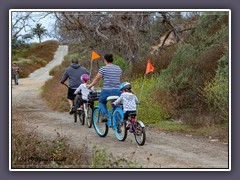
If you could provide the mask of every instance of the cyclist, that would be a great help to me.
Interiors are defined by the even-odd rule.
[[[107,97],[110,96],[120,96],[121,92],[119,89],[120,81],[120,79],[122,72],[121,68],[118,66],[113,64],[113,55],[111,54],[105,54],[104,56],[104,60],[105,66],[103,66],[99,69],[98,73],[90,85],[86,86],[89,88],[90,88],[96,84],[101,80],[99,79],[103,79],[103,86],[102,90],[100,94],[99,100],[99,104],[101,108],[103,115],[102,122],[106,122],[108,119],[109,115],[106,104],[107,104]]]
[[[120,97],[114,102],[114,106],[115,105],[122,103],[123,103],[124,119],[126,122],[126,127],[128,130],[130,126],[130,122],[128,120],[129,113],[134,114],[136,114],[136,106],[139,102],[138,99],[131,89],[131,84],[128,82],[123,82],[119,87],[120,91],[122,91],[122,93]]]
[[[91,90],[87,88],[87,82],[88,82],[90,78],[88,74],[83,74],[81,77],[81,81],[84,83],[82,84],[75,90],[74,94],[76,95],[75,101],[76,103],[74,104],[81,106],[76,110],[83,110],[83,103],[85,103],[89,102],[91,105],[92,110],[93,108],[93,101],[89,101],[88,96],[89,92],[94,90],[94,87],[91,87]],[[79,95],[78,97],[78,93],[81,92],[81,96]]]
[[[69,113],[72,114],[75,112],[77,107],[75,107],[73,101],[75,97],[74,91],[75,93],[75,91],[79,86],[82,83],[80,77],[84,74],[89,74],[85,67],[80,66],[78,63],[78,59],[72,59],[71,63],[67,69],[66,70],[60,82],[63,84],[68,78],[69,80],[68,91],[67,96],[68,102],[70,106],[70,110]]]

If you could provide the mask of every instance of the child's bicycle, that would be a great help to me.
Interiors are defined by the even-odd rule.
[[[78,108],[74,114],[74,119],[76,123],[77,121],[77,116],[79,116],[79,120],[81,125],[84,125],[86,121],[87,126],[90,128],[92,127],[92,112],[91,103],[87,101],[87,102],[83,104],[83,110],[78,110]]]
[[[76,110],[76,112],[74,114],[74,121],[77,122],[77,116],[79,116],[79,120],[81,125],[84,125],[86,121],[87,126],[90,128],[92,127],[92,113],[93,111],[91,107],[91,102],[96,101],[94,100],[98,100],[100,93],[101,92],[93,91],[89,93],[88,98],[90,100],[84,103],[83,104],[83,110]]]
[[[146,139],[145,126],[142,121],[136,120],[136,113],[129,113],[128,120],[130,122],[130,126],[129,131],[131,134],[132,132],[138,145],[143,146],[145,142]]]
[[[107,122],[103,122],[101,121],[102,117],[102,112],[100,107],[98,106],[95,107],[93,113],[93,119],[92,117],[94,128],[97,134],[101,137],[105,137],[108,133],[109,127],[113,129],[116,137],[117,137],[118,140],[123,141],[125,140],[127,136],[127,132],[125,123],[123,120],[123,116],[124,114],[122,108],[119,106],[117,106],[113,105],[113,102],[119,97],[117,96],[109,96],[106,100],[111,102],[111,108],[109,112],[109,115],[110,117]]]

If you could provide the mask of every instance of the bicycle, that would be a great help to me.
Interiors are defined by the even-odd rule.
[[[128,131],[133,134],[138,145],[143,146],[145,143],[146,137],[145,126],[143,122],[138,120],[136,120],[136,113],[129,113],[128,118],[129,123],[130,121],[130,127]]]
[[[79,110],[78,108],[74,114],[74,121],[77,122],[77,116],[79,116],[79,120],[81,125],[84,125],[86,121],[87,126],[90,128],[92,127],[92,113],[91,102],[87,101],[86,103],[83,103],[83,110]]]
[[[99,98],[100,92],[95,91],[91,91],[88,96],[88,100],[86,101],[84,101],[83,106],[83,110],[78,110],[78,108],[74,114],[74,119],[76,123],[77,121],[77,116],[79,116],[80,124],[83,125],[85,124],[85,121],[87,125],[90,129],[92,126],[92,113],[93,111],[91,105],[92,107],[92,102],[93,102]]]
[[[101,122],[102,116],[102,112],[100,106],[96,106],[94,109],[92,118],[93,122],[94,128],[96,132],[100,137],[104,137],[108,134],[109,128],[112,128],[114,131],[115,135],[119,141],[123,141],[125,140],[127,136],[127,132],[125,123],[123,120],[123,116],[124,114],[121,106],[115,105],[112,103],[119,97],[117,96],[109,96],[106,101],[111,103],[111,108],[109,112],[109,115],[110,117],[107,122]]]

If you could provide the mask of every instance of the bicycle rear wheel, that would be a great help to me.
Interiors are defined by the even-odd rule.
[[[74,114],[74,120],[75,124],[77,121],[77,117],[78,115],[76,111]]]
[[[91,128],[92,126],[92,109],[89,107],[87,110],[87,116],[85,118],[86,122],[88,127]]]
[[[107,124],[103,122],[101,122],[102,114],[100,107],[99,108],[98,106],[94,108],[92,119],[94,127],[95,130],[97,134],[101,137],[105,137],[108,133],[109,128]]]
[[[84,123],[85,116],[83,111],[79,111],[78,114],[81,126],[82,125],[84,125],[85,121]]]
[[[123,141],[126,139],[127,135],[126,125],[124,121],[124,115],[122,109],[117,107],[114,111],[113,114],[113,121],[114,119],[113,126],[114,132],[118,140]]]
[[[138,145],[143,146],[145,142],[146,138],[145,127],[144,129],[143,125],[141,125],[139,121],[136,121],[134,125],[135,126],[135,130],[134,135],[136,141]]]

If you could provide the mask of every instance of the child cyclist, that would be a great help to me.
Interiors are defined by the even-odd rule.
[[[94,87],[91,87],[89,90],[86,85],[90,78],[88,74],[83,74],[81,77],[82,84],[80,84],[80,86],[75,90],[74,94],[78,95],[80,92],[81,96],[76,96],[76,102],[77,100],[76,104],[80,105],[80,107],[76,109],[79,110],[83,110],[83,103],[90,102],[91,104],[91,108],[93,108],[93,102],[91,101],[89,101],[88,96],[89,92],[94,90]]]
[[[136,96],[132,91],[131,88],[131,84],[129,82],[125,82],[121,84],[120,84],[119,88],[122,93],[118,99],[114,102],[114,106],[115,105],[122,103],[123,103],[124,119],[126,122],[126,127],[128,130],[130,126],[130,122],[128,120],[129,113],[134,114],[136,114],[136,105],[139,104],[138,98]]]

